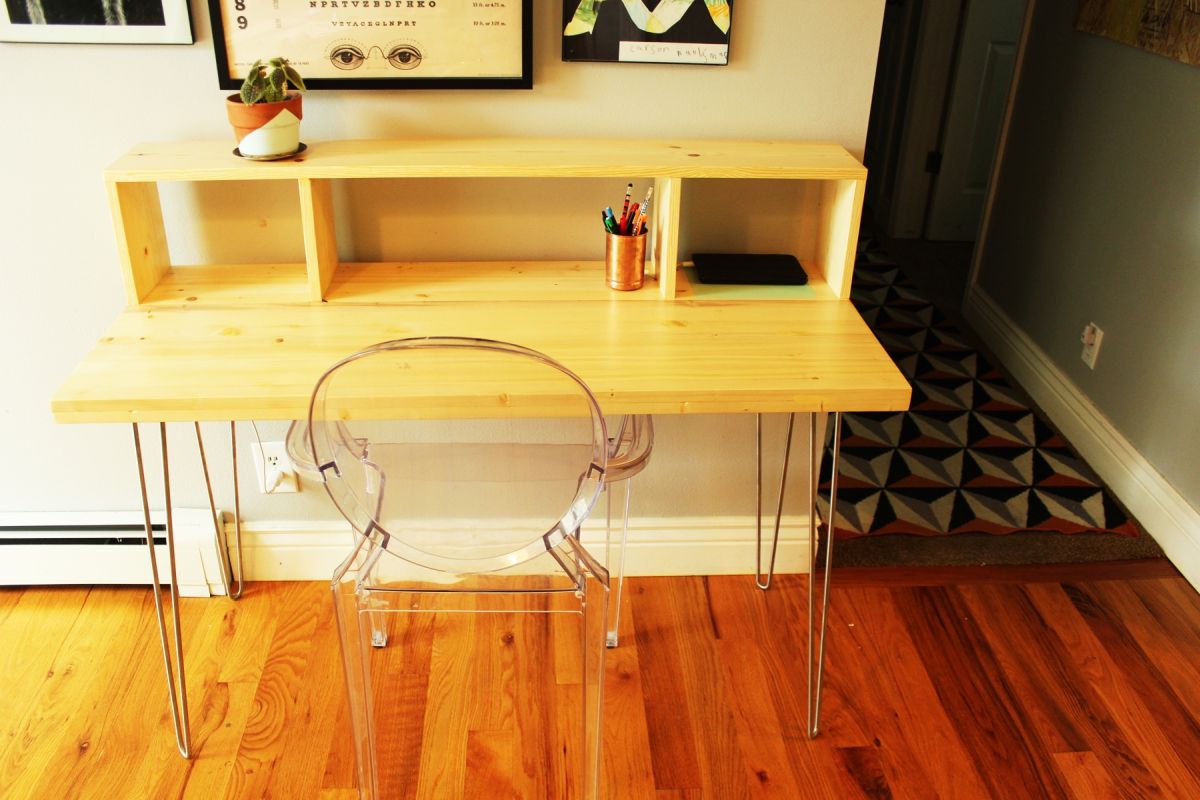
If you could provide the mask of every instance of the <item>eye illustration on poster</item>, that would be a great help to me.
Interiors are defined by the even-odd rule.
[[[727,65],[733,0],[563,0],[563,38],[562,57],[564,61],[602,61]]]

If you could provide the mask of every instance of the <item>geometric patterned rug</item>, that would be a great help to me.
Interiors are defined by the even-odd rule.
[[[843,415],[836,529],[839,538],[879,534],[938,536],[962,533],[1006,534],[1015,532],[1106,533],[1137,537],[1140,531],[1069,444],[1015,391],[1005,376],[965,339],[960,328],[931,303],[897,266],[863,254],[856,265],[852,288],[853,303],[913,388],[910,411],[898,413],[848,413]],[[828,493],[828,478],[821,486]]]

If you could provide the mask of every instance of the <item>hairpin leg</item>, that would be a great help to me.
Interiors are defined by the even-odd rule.
[[[138,423],[132,425],[140,489],[144,515],[144,524],[149,553],[155,605],[173,722],[178,750],[184,758],[191,758],[191,748],[184,662],[178,603],[178,585],[176,573],[174,535],[172,513],[166,423],[159,423],[160,429],[167,543],[170,579],[170,590],[175,653],[175,664],[173,669],[161,595],[161,588],[155,548]]]
[[[236,572],[230,571],[236,581],[236,591],[231,590],[229,596],[235,600],[241,597],[244,586],[244,578],[242,554],[241,522],[240,507],[240,491],[238,479],[238,473],[236,439],[236,422],[230,420],[230,445],[234,499],[234,525],[236,556]]]
[[[756,527],[756,561],[755,582],[758,589],[767,590],[771,585],[775,563],[781,522],[795,418],[794,412],[789,415],[773,535],[768,566],[765,575],[762,569],[762,414],[758,413],[756,421],[757,498]]]
[[[811,452],[809,524],[810,534],[810,568],[808,589],[808,736],[815,739],[819,732],[827,624],[832,573],[834,534],[836,521],[838,468],[840,449],[841,414],[836,411],[833,416],[830,499],[828,517],[826,521],[824,578],[821,604],[819,641],[815,669],[815,693],[813,654],[814,630],[814,593],[817,559],[816,488],[819,484],[820,457],[822,449],[816,443],[816,414],[812,415],[810,431]]]
[[[237,476],[236,439],[235,422],[230,422],[231,438],[231,452],[233,471],[235,537],[237,557],[237,567],[235,572],[229,558],[224,528],[218,517],[199,421],[195,421],[194,425],[196,440],[212,518],[216,548],[220,562],[220,577],[227,596],[235,600],[240,598],[243,588],[240,525],[240,496]],[[231,584],[235,578],[237,586],[236,593]]]

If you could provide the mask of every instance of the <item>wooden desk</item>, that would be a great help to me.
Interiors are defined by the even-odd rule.
[[[901,410],[907,408],[911,389],[850,303],[833,302],[792,303],[759,301],[727,304],[637,302],[614,294],[610,299],[576,302],[533,300],[486,304],[464,301],[385,304],[259,305],[145,308],[125,311],[54,396],[51,409],[59,422],[135,422],[304,418],[312,387],[325,369],[341,358],[378,341],[416,336],[454,334],[516,342],[537,349],[571,367],[585,380],[610,414],[666,414]]]
[[[149,539],[149,509],[137,423],[303,418],[315,380],[335,361],[376,342],[414,336],[447,335],[499,339],[538,349],[579,373],[609,414],[790,413],[903,410],[909,403],[911,389],[848,300],[865,169],[838,146],[823,143],[629,142],[525,139],[317,143],[303,158],[268,164],[239,161],[225,142],[140,145],[106,172],[129,306],[55,394],[51,409],[59,422],[133,422]],[[331,184],[335,179],[465,177],[637,177],[654,180],[656,204],[651,226],[652,278],[641,292],[617,293],[605,288],[600,262],[338,263]],[[810,181],[817,187],[795,214],[812,222],[816,237],[795,246],[814,284],[810,300],[696,301],[683,273],[677,272],[683,180],[750,178]],[[158,181],[283,180],[296,182],[307,259],[301,264],[172,266],[157,191]],[[174,620],[177,680],[173,677],[161,604],[159,620],[179,750],[190,753],[178,616]],[[816,542],[815,490],[809,482],[810,545]],[[815,710],[810,700],[810,732],[815,734],[820,692],[820,656]],[[168,477],[166,473],[169,552],[174,559]],[[815,435],[809,464],[820,464]],[[552,414],[554,398],[535,398]],[[159,583],[151,545],[156,602]],[[164,427],[163,468],[168,471]]]

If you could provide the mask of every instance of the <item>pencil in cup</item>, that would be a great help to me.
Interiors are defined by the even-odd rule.
[[[650,205],[653,190],[653,186],[648,188],[644,201],[641,204],[637,214],[637,218],[630,227],[630,231],[631,235],[638,235],[644,232],[645,228],[645,223]]]

